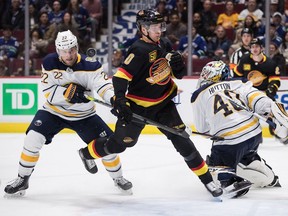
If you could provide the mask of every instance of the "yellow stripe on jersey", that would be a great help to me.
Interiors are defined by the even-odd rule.
[[[97,92],[100,97],[103,98],[105,94],[108,90],[113,89],[112,83],[111,85],[104,86],[106,87],[103,89],[100,90],[102,91]]]
[[[127,71],[122,68],[119,68],[115,74],[113,75],[116,77],[124,79],[130,81],[132,80],[132,75],[127,72]]]
[[[251,120],[251,122],[247,124],[242,126],[235,130],[221,134],[218,135],[224,137],[236,134],[241,132],[257,124],[258,123],[259,123],[258,119],[256,118],[254,118],[252,122]]]
[[[27,162],[37,162],[39,158],[39,156],[30,156],[23,153],[21,155],[21,159]]]
[[[252,104],[255,98],[259,96],[263,96],[264,94],[261,92],[254,92],[248,96],[248,105],[251,109],[252,108]]]
[[[202,161],[202,162],[198,167],[192,168],[190,169],[198,176],[200,176],[208,172],[208,167],[205,161]]]
[[[109,167],[110,168],[118,166],[120,163],[120,157],[118,156],[114,159],[116,160],[110,161],[108,161],[102,160],[102,162],[105,167]]]

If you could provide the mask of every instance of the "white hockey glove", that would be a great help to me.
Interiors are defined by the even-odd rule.
[[[271,111],[273,116],[273,121],[276,125],[276,127],[274,133],[281,138],[286,138],[288,135],[288,115],[282,103],[274,102],[276,103],[272,103],[271,107]]]

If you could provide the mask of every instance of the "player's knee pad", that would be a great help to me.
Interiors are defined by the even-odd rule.
[[[135,140],[130,137],[124,137],[122,140],[118,139],[113,138],[115,137],[110,137],[107,145],[107,149],[110,154],[113,153],[120,153],[126,150],[127,147],[132,147],[136,144],[137,140],[137,139]]]
[[[251,164],[245,165],[239,162],[237,165],[236,174],[241,177],[246,179],[253,183],[253,187],[264,187],[269,185],[273,181],[275,176],[274,173],[270,167],[261,159],[261,161],[259,160],[255,160],[250,163]]]
[[[27,134],[24,140],[24,149],[25,149],[31,152],[39,152],[43,146],[45,144],[46,140],[45,136],[33,130],[30,130]]]

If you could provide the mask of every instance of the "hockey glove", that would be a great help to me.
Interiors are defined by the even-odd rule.
[[[173,75],[177,78],[181,78],[185,75],[186,69],[182,56],[180,52],[173,52],[171,56],[170,57],[169,63],[172,69]]]
[[[118,120],[123,124],[128,124],[131,122],[132,118],[132,114],[133,114],[130,108],[130,104],[126,98],[125,97],[117,98],[117,96],[114,100],[114,98],[111,98],[111,104],[113,105],[113,109],[111,111],[112,114],[116,116],[117,116]]]
[[[277,87],[273,84],[269,84],[266,91],[266,95],[273,100],[275,100],[275,98],[274,98],[276,94],[277,91]]]
[[[84,95],[84,91],[86,91],[87,90],[83,87],[79,85],[72,83],[70,83],[67,88],[64,92],[64,96],[69,103],[74,103],[72,104],[79,103],[86,103],[90,102]]]

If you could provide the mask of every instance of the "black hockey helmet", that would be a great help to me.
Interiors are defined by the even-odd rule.
[[[258,38],[253,38],[250,43],[250,47],[251,46],[255,44],[260,45],[258,46],[262,46],[262,41]]]
[[[246,33],[247,34],[251,34],[249,35],[253,36],[253,32],[251,28],[243,28],[243,30],[241,32],[241,36]]]
[[[146,10],[140,10],[137,14],[136,18],[136,22],[138,30],[141,30],[141,26],[143,25],[150,26],[152,24],[165,23],[164,18],[161,14],[153,9],[148,9]]]

